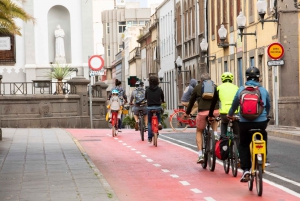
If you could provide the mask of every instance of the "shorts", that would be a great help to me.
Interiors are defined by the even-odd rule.
[[[143,115],[147,115],[147,107],[146,106],[142,107],[138,106],[135,105],[133,109],[133,111],[134,115],[138,115],[139,114],[139,110],[143,110]]]
[[[196,127],[201,130],[205,129],[207,121],[206,120],[207,115],[208,117],[209,111],[210,110],[204,110],[206,111],[201,111],[197,114],[196,121]],[[219,110],[214,110],[213,114],[215,117],[220,116]]]

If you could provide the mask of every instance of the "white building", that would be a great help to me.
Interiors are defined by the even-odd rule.
[[[16,1],[27,12],[35,18],[35,24],[30,22],[26,23],[20,20],[17,20],[17,24],[21,27],[22,36],[15,36],[15,49],[16,61],[0,65],[0,72],[3,76],[2,82],[9,82],[13,81],[24,82],[32,82],[32,80],[40,80],[49,79],[46,75],[45,70],[50,68],[50,63],[55,63],[55,40],[54,31],[59,24],[65,33],[64,42],[66,62],[73,67],[78,69],[77,75],[85,76],[88,80],[88,74],[89,70],[88,65],[88,56],[93,55],[94,54],[93,31],[93,9],[92,5],[93,1],[71,0],[61,0],[41,1],[27,0],[26,2]]]

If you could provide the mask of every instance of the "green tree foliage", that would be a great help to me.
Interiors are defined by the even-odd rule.
[[[24,9],[20,7],[15,3],[11,0],[0,0],[0,33],[17,35],[21,36],[20,27],[16,26],[15,19],[20,19],[26,22],[30,21],[35,22],[34,18],[27,13]],[[22,3],[24,3],[24,0],[21,0]]]

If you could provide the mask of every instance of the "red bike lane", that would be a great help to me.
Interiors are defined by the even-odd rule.
[[[180,146],[158,139],[158,147],[155,147],[146,141],[141,141],[138,132],[131,130],[123,130],[117,137],[113,138],[109,129],[67,129],[79,142],[85,151],[110,185],[121,201],[147,201],[162,200],[183,201],[204,200],[209,201],[244,200],[283,201],[300,200],[300,195],[296,194],[292,195],[276,186],[264,182],[263,187],[263,193],[262,197],[258,197],[256,193],[255,182],[253,192],[249,192],[247,183],[240,183],[239,180],[241,173],[239,172],[237,178],[233,177],[230,170],[228,175],[224,173],[223,166],[217,164],[214,172],[202,168],[201,164],[196,164],[197,155],[195,152]],[[162,134],[173,135],[161,132]]]

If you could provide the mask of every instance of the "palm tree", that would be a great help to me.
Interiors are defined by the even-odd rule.
[[[34,23],[34,18],[30,15],[23,9],[11,0],[0,0],[0,33],[17,35],[21,36],[20,29],[15,23],[14,19],[20,19],[26,22],[31,21]],[[22,0],[22,3],[24,3],[24,0]]]

